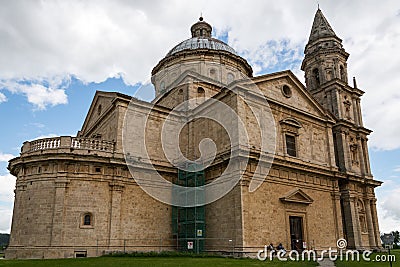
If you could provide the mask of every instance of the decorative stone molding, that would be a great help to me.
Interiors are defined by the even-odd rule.
[[[67,188],[69,183],[69,180],[65,179],[59,179],[55,180],[55,187],[58,188]]]
[[[286,133],[287,132],[297,135],[299,135],[299,129],[303,127],[302,126],[296,119],[292,118],[288,118],[280,121],[282,132]]]
[[[296,203],[309,205],[309,204],[313,203],[314,200],[308,195],[303,191],[300,189],[296,189],[291,191],[284,196],[279,199],[283,202],[285,202]]]

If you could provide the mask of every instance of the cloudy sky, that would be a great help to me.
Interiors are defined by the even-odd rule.
[[[227,42],[252,65],[256,75],[287,69],[291,69],[303,83],[304,79],[300,68],[303,52],[317,7],[317,1],[305,0],[268,1],[264,0],[247,1],[148,1],[144,0],[128,1],[3,1],[0,11],[0,114],[1,121],[0,142],[0,232],[10,232],[15,179],[9,174],[6,168],[8,159],[18,155],[21,144],[26,140],[55,135],[75,135],[82,124],[95,90],[118,91],[132,95],[139,86],[149,80],[152,67],[177,43],[190,37],[189,29],[202,12],[205,20],[213,25],[214,36]],[[340,0],[335,1],[319,0],[320,7],[338,36],[343,39],[344,47],[351,54],[348,63],[349,77],[356,76],[359,87],[366,92],[362,99],[365,126],[373,130],[369,143],[372,168],[376,179],[386,182],[377,191],[379,216],[381,231],[400,230],[400,106],[400,2],[396,0],[369,1],[361,0],[352,1]]]

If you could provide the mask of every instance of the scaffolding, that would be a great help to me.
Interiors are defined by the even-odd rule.
[[[173,236],[176,241],[176,247],[178,251],[200,253],[204,251],[205,225],[205,205],[200,206],[188,207],[172,206],[172,224]],[[205,194],[203,189],[197,188],[205,184],[205,173],[198,165],[192,164],[185,164],[183,169],[178,168],[178,174],[174,182],[175,184],[186,187],[188,189],[173,192],[173,197],[180,199],[180,203],[188,203],[194,200],[198,203],[204,203]]]

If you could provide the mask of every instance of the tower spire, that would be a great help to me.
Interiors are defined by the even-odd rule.
[[[315,14],[308,43],[307,44],[304,52],[305,56],[301,68],[305,73],[307,89],[311,91],[316,90],[326,83],[334,79],[338,79],[345,83],[348,83],[347,72],[347,60],[349,55],[343,47],[341,39],[337,36],[320,9],[318,9]]]
[[[334,37],[338,38],[327,20],[320,9],[319,8],[319,3],[318,5],[318,9],[315,15],[311,31],[309,38],[309,43],[310,43],[324,37]]]

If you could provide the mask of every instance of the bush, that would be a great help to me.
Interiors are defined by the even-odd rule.
[[[223,256],[213,254],[201,253],[198,254],[190,252],[185,252],[167,251],[163,251],[161,252],[125,252],[127,253],[121,252],[113,252],[105,255],[102,257],[183,257],[202,258],[222,258]]]

